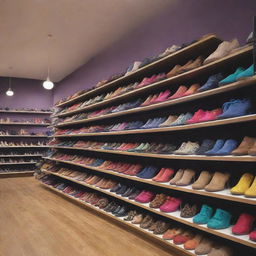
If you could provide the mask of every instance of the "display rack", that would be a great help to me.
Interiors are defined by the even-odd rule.
[[[145,99],[150,95],[165,89],[174,89],[183,84],[201,83],[208,77],[221,71],[226,75],[230,74],[240,65],[248,67],[252,63],[253,47],[249,45],[235,51],[231,54],[220,59],[178,75],[123,94],[110,99],[99,102],[69,112],[68,107],[78,102],[82,102],[101,94],[110,92],[119,87],[139,81],[144,77],[169,70],[177,64],[182,64],[201,55],[206,57],[215,50],[221,41],[215,35],[210,35],[166,57],[148,65],[126,76],[121,77],[102,86],[89,91],[56,105],[56,107],[66,110],[53,116],[59,120],[54,126],[56,131],[63,129],[75,129],[97,125],[110,125],[130,121],[145,120],[144,114],[147,118],[166,115],[172,111],[176,114],[180,108],[187,113],[191,106],[193,110],[219,101],[234,97],[250,97],[254,90],[256,81],[255,75],[247,79],[181,98],[166,101],[148,106],[140,107],[79,120],[63,121],[63,118],[70,117],[82,113],[88,113],[141,98]],[[212,137],[219,138],[223,133],[225,138],[231,134],[236,137],[240,134],[240,126],[242,132],[252,134],[256,120],[256,116],[253,112],[248,115],[199,123],[160,128],[96,132],[84,132],[76,134],[69,133],[60,135],[55,134],[51,137],[62,142],[84,140],[82,141],[111,142],[146,142],[151,141],[155,142],[182,137],[194,136],[195,140],[201,136],[206,137],[209,130]],[[250,167],[255,176],[255,167],[256,157],[251,155],[239,156],[228,155],[224,156],[184,155],[130,152],[117,150],[109,150],[100,148],[88,148],[51,145],[52,150],[58,153],[83,156],[127,162],[136,160],[136,163],[155,162],[159,163],[164,162],[162,166],[167,166],[167,163],[176,165],[197,166],[204,168],[208,165],[212,168],[214,163],[234,175],[229,169],[235,164],[243,171]],[[231,203],[236,209],[255,211],[256,199],[232,195],[227,187],[221,192],[210,192],[192,189],[192,185],[180,187],[166,183],[159,183],[152,180],[127,175],[111,170],[62,160],[52,157],[45,157],[45,161],[70,167],[79,167],[79,170],[91,171],[97,174],[123,180],[127,183],[134,182],[143,187],[148,186],[161,194],[162,190],[172,193],[182,193],[185,197],[189,195],[195,200],[212,200],[218,205],[230,207]],[[123,197],[107,190],[81,182],[69,177],[45,170],[41,170],[45,173],[104,194],[110,197],[124,202],[129,205],[140,208],[144,211],[152,213],[211,235],[217,239],[222,239],[245,251],[256,248],[256,243],[252,241],[247,236],[239,236],[232,234],[231,229],[217,230],[211,229],[204,225],[198,225],[193,223],[192,219],[180,218],[180,211],[172,213],[164,213],[157,209],[150,208],[148,204],[142,204]],[[184,249],[134,225],[72,197],[50,186],[42,184],[58,193],[122,223],[122,225],[130,227],[163,244],[186,255],[196,255]]]

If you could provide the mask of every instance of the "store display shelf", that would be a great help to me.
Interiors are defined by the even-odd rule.
[[[49,148],[49,146],[0,146],[0,149],[4,148],[4,149],[8,148],[6,149],[13,148]]]
[[[13,172],[1,172],[0,170],[0,178],[3,176],[10,176],[21,175],[28,174],[32,174],[35,172],[33,171],[27,171]]]
[[[98,187],[81,182],[75,180],[61,175],[56,175],[53,173],[51,173],[64,179],[69,180],[73,182],[89,188],[100,192],[128,203],[136,206],[151,212],[165,217],[192,227],[220,237],[248,246],[254,248],[256,248],[256,243],[250,241],[248,235],[238,236],[233,235],[230,228],[225,229],[221,230],[216,230],[208,228],[207,227],[206,225],[198,225],[194,223],[193,222],[193,218],[181,218],[180,215],[180,211],[178,211],[170,213],[161,212],[160,210],[151,208],[149,207],[149,203],[139,203],[135,201],[130,200],[114,193],[112,191],[111,193],[109,189],[106,190],[98,188]]]
[[[26,123],[18,122],[10,122],[6,123],[0,123],[0,125],[11,125],[26,126],[47,126],[50,124],[40,123],[28,123],[24,122]]]
[[[144,74],[148,70],[153,70],[160,65],[169,65],[172,61],[172,65],[176,64],[179,58],[183,58],[189,54],[195,53],[193,54],[196,55],[199,49],[204,49],[209,48],[216,49],[221,40],[214,35],[210,35],[204,37],[196,42],[173,53],[167,56],[145,66],[129,74],[130,75],[123,76],[110,82],[109,82],[102,86],[91,90],[83,94],[61,103],[56,105],[56,107],[62,107],[67,106],[73,103],[86,98],[97,94],[105,91],[108,89],[112,88],[118,84],[122,82],[127,83],[131,79],[132,79],[140,74]]]
[[[0,161],[0,166],[1,166],[5,165],[3,166],[8,165],[32,165],[38,163],[36,162],[25,162],[11,163],[1,163]]]
[[[48,146],[51,148],[61,149],[76,150],[88,151],[93,152],[97,152],[113,154],[122,155],[145,157],[147,157],[161,159],[189,160],[193,160],[214,161],[222,161],[243,162],[256,162],[256,156],[247,156],[249,155],[243,156],[235,156],[231,155],[225,156],[215,156],[195,155],[184,155],[164,154],[143,153],[126,152],[122,151],[109,150],[99,149],[84,148],[74,147],[66,147]]]
[[[49,115],[53,113],[50,111],[34,111],[18,110],[20,111],[16,110],[0,110],[0,113],[15,114],[45,114]]]
[[[203,98],[212,96],[231,91],[246,87],[255,84],[256,80],[256,76],[253,76],[247,79],[239,81],[223,86],[206,91],[175,99],[158,103],[152,105],[139,107],[125,111],[121,111],[116,113],[107,114],[107,116],[113,117],[113,114],[116,116],[134,113],[140,113],[146,111],[155,110],[183,103],[186,103],[194,100],[198,100]],[[113,99],[105,100],[83,108],[56,115],[55,117],[63,117],[82,112],[103,106],[113,101],[125,99],[130,95],[137,96],[135,95],[141,92],[139,91],[146,88],[142,88],[135,91],[132,91],[117,97]],[[161,81],[156,84],[163,83]]]
[[[0,138],[17,138],[15,137],[20,138],[47,138],[50,136],[44,135],[0,135]]]
[[[124,221],[122,217],[117,217],[88,203],[84,202],[61,191],[41,182],[40,183],[41,185],[51,190],[64,197],[69,199],[74,202],[75,202],[84,207],[88,209],[90,209],[94,211],[98,214],[98,213],[111,219],[112,220],[117,222],[123,226],[130,228],[131,230],[135,230],[144,235],[148,238],[159,243],[161,244],[159,245],[163,245],[170,249],[178,252],[185,256],[196,256],[196,254],[195,254],[191,251],[186,250],[181,246],[176,245],[169,241],[162,239],[160,235],[154,235],[153,232],[148,231],[139,227],[139,225],[133,224],[130,222]],[[207,255],[203,255],[201,256],[205,256]]]
[[[77,166],[96,171],[102,173],[104,173],[130,180],[152,185],[156,187],[159,187],[172,190],[184,192],[192,194],[200,195],[208,197],[218,198],[219,199],[232,201],[242,203],[253,205],[256,205],[256,198],[246,198],[243,196],[233,195],[231,194],[229,189],[226,189],[222,191],[218,192],[209,192],[201,190],[194,190],[191,185],[182,187],[171,185],[167,182],[165,183],[161,183],[150,180],[144,179],[134,176],[130,176],[120,173],[113,171],[85,165],[72,162],[73,161],[67,161],[50,158],[45,157],[44,159],[50,160],[75,166]]]
[[[29,155],[0,155],[0,158],[11,158],[14,157],[12,158],[19,157],[41,157],[44,155],[38,154],[33,154]]]
[[[249,115],[224,119],[209,121],[207,122],[190,124],[175,126],[166,127],[162,128],[142,129],[130,130],[116,131],[88,133],[75,134],[55,135],[51,137],[79,137],[100,136],[109,136],[114,135],[114,136],[118,135],[135,134],[157,133],[168,132],[186,130],[209,127],[227,125],[231,124],[247,122],[252,121],[256,121],[256,114],[253,114]]]

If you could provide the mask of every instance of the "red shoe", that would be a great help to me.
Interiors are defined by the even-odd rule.
[[[129,175],[134,176],[139,172],[141,171],[142,167],[140,164],[136,164],[138,165],[133,165],[131,169],[130,167],[129,170],[126,170],[128,171],[123,173]]]
[[[159,178],[164,174],[165,168],[162,168],[156,176],[151,179],[154,181],[158,181]]]
[[[216,109],[211,111],[206,111],[204,116],[202,116],[199,120],[199,122],[203,122],[210,121],[217,119],[217,116],[221,114],[222,114],[222,110],[219,108],[220,109]]]
[[[255,242],[256,242],[256,230],[252,231],[249,235],[249,239]]]
[[[192,85],[191,85],[189,89],[182,95],[182,97],[191,95],[196,93],[197,91],[200,87],[200,85],[198,84],[194,84]]]
[[[173,242],[176,244],[183,244],[189,240],[190,240],[194,237],[193,236],[190,232],[185,232],[182,234],[178,235],[173,238]]]
[[[174,99],[182,97],[187,90],[187,87],[183,85],[181,85],[175,93],[170,97],[167,99]]]
[[[249,234],[250,230],[251,231],[255,217],[251,215],[244,213],[240,215],[236,223],[232,228],[232,233],[238,235],[244,235]]]
[[[170,168],[165,168],[163,174],[156,180],[154,181],[161,182],[169,182],[174,173],[174,170]]]
[[[205,115],[205,111],[204,111],[201,109],[200,109],[196,112],[195,113],[191,119],[187,120],[186,124],[187,122],[187,124],[191,124],[200,122],[200,119]]]
[[[179,207],[182,202],[180,199],[168,196],[167,199],[164,204],[160,206],[160,210],[164,212],[173,212],[177,210],[178,210]]]

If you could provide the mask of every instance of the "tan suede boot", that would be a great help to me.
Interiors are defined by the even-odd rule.
[[[177,173],[175,175],[170,181],[171,186],[172,185],[176,185],[174,184],[179,180],[180,180],[183,175],[184,171],[184,169],[179,169]]]
[[[192,180],[195,175],[195,171],[190,169],[186,169],[186,171],[185,169],[183,175],[180,180],[176,181],[175,185],[180,186],[186,186],[190,184]]]
[[[236,149],[231,152],[232,155],[248,155],[249,153],[249,151],[253,146],[255,144],[256,140],[255,138],[249,137],[246,136],[241,143]]]
[[[225,186],[225,185],[230,177],[230,174],[227,173],[215,172],[211,181],[208,185],[205,186],[205,190],[210,192],[214,192],[224,190]]]
[[[192,184],[192,188],[196,190],[199,190],[204,189],[207,184],[209,184],[209,183],[212,178],[213,174],[209,173],[211,172],[206,171],[202,171],[199,176],[197,180]]]

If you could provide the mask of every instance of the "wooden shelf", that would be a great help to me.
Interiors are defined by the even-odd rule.
[[[189,124],[185,125],[173,126],[161,128],[144,129],[128,130],[119,131],[101,132],[96,132],[79,134],[75,134],[55,135],[51,137],[79,137],[100,136],[111,136],[131,134],[138,134],[155,133],[170,132],[175,131],[188,130],[193,129],[210,127],[217,126],[227,125],[231,124],[247,122],[252,121],[256,121],[256,114],[253,114],[249,115],[238,117],[223,119],[210,121],[201,123]]]
[[[200,195],[210,197],[226,200],[243,203],[252,205],[256,205],[256,197],[255,199],[251,198],[246,198],[243,196],[232,195],[228,189],[218,192],[209,192],[202,190],[194,190],[191,185],[182,187],[171,185],[167,182],[166,183],[162,183],[156,182],[152,180],[144,179],[135,176],[131,176],[120,173],[114,171],[102,169],[101,168],[93,167],[76,163],[74,163],[71,161],[57,160],[59,159],[49,158],[45,157],[45,159],[54,161],[71,165],[81,167],[99,172],[108,174],[126,179],[152,185],[154,186],[172,190],[184,192],[192,194]]]
[[[65,179],[81,185],[111,196],[130,204],[131,204],[144,209],[151,212],[165,217],[178,222],[185,224],[194,228],[199,229],[208,233],[219,236],[232,241],[254,248],[256,248],[256,243],[253,242],[249,240],[249,236],[236,236],[232,235],[231,231],[231,227],[223,230],[218,230],[210,229],[205,225],[198,225],[194,223],[193,224],[192,218],[186,219],[188,218],[181,218],[180,215],[180,211],[172,212],[174,213],[169,213],[161,212],[160,210],[156,209],[150,208],[148,203],[146,204],[139,203],[135,201],[130,200],[124,197],[118,195],[114,193],[110,192],[110,190],[106,190],[98,188],[98,187],[81,182],[75,180],[61,175],[57,175],[53,173],[49,172],[47,172],[55,175]]]
[[[24,138],[22,137],[27,138],[47,138],[50,136],[44,135],[0,135],[0,138],[4,138],[8,137],[9,138],[13,138],[17,137],[17,138],[21,137]]]
[[[21,162],[17,163],[0,163],[0,166],[7,165],[29,165],[32,164],[30,165],[35,164],[38,162]]]
[[[13,178],[23,176],[32,176],[34,173],[34,171],[22,171],[18,172],[0,172],[0,178]]]
[[[131,229],[131,230],[135,230],[140,233],[144,235],[142,236],[148,238],[153,241],[157,242],[161,245],[163,245],[172,250],[176,251],[180,254],[178,255],[191,256],[196,256],[196,254],[191,251],[186,250],[181,246],[176,245],[169,241],[162,239],[160,235],[154,235],[153,232],[148,231],[139,227],[139,225],[134,224],[130,223],[132,222],[124,221],[122,217],[117,217],[88,203],[84,202],[61,191],[48,185],[41,182],[40,183],[41,185],[53,191],[62,196],[71,200],[72,201],[77,203],[82,206],[86,208],[94,211],[98,214],[100,214],[111,219],[111,220],[116,222],[121,225],[127,228],[127,227]]]
[[[195,100],[201,99],[207,97],[216,95],[230,91],[249,86],[255,84],[256,80],[256,76],[254,76],[250,78],[245,80],[233,83],[226,86],[220,87],[210,90],[203,92],[198,93],[184,97],[176,99],[171,100],[164,102],[143,107],[139,107],[127,110],[114,113],[111,113],[86,119],[79,120],[75,121],[65,122],[55,125],[55,127],[62,127],[77,124],[89,123],[89,122],[102,120],[110,118],[122,116],[132,114],[138,114],[147,111],[155,110],[171,106],[178,104],[185,103]]]
[[[50,112],[46,111],[29,111],[23,110],[25,111],[21,110],[18,111],[14,110],[0,110],[0,113],[16,114],[45,114],[49,115],[53,113],[49,111]]]
[[[185,57],[191,52],[193,52],[195,57],[198,53],[198,49],[212,48],[214,51],[221,42],[215,35],[210,35],[204,37],[196,42],[173,53],[167,56],[145,66],[128,75],[123,76],[104,85],[100,87],[91,90],[81,95],[56,105],[56,107],[62,107],[67,106],[83,99],[96,95],[105,91],[112,88],[120,83],[127,83],[129,80],[144,74],[145,74],[145,71],[153,70],[161,65],[169,65],[169,66],[177,64],[178,59]]]
[[[0,123],[0,125],[20,125],[24,126],[22,125],[27,126],[47,126],[50,124],[43,124],[33,123],[29,123],[15,122],[10,122],[8,123]]]
[[[10,148],[49,148],[49,146],[3,146],[5,147],[1,146],[0,145],[0,149],[5,148],[3,149]]]
[[[183,155],[163,154],[143,153],[139,153],[120,151],[111,150],[97,149],[86,148],[72,147],[64,147],[50,146],[50,148],[62,149],[75,150],[79,150],[93,152],[97,152],[113,154],[122,155],[145,157],[147,157],[161,159],[189,160],[193,160],[214,161],[221,161],[242,162],[256,162],[256,156],[230,156],[232,155],[224,156],[215,156],[195,155]]]
[[[10,158],[15,157],[13,158],[18,157],[42,157],[43,155],[36,154],[34,155],[0,155],[0,158]]]

